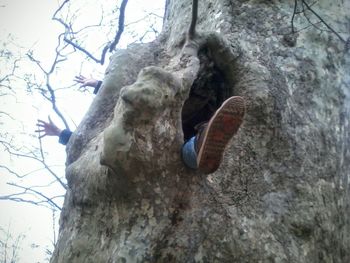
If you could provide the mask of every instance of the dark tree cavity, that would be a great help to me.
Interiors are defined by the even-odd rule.
[[[198,51],[198,57],[200,61],[200,66],[197,78],[195,80],[190,90],[189,97],[185,102],[182,111],[182,121],[184,136],[184,140],[187,140],[195,135],[196,132],[194,128],[197,125],[208,120],[216,109],[220,107],[224,100],[233,95],[233,83],[227,83],[225,75],[215,64],[212,58],[211,51],[205,47]]]

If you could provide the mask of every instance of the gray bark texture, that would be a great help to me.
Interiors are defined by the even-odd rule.
[[[191,0],[168,0],[163,34],[154,43],[133,45],[112,55],[101,89],[67,147],[67,162],[66,175],[69,187],[61,215],[59,239],[50,262],[309,262],[350,262],[350,194],[349,190],[350,166],[350,53],[335,34],[310,26],[307,17],[320,28],[324,28],[309,10],[295,15],[294,24],[296,33],[292,34],[291,20],[295,1],[241,0],[199,0],[197,32],[194,39],[185,40],[191,17]],[[194,85],[202,85],[203,90],[221,87],[224,98],[233,95],[245,97],[247,109],[243,124],[227,148],[220,168],[214,173],[207,176],[184,166],[180,154],[183,138],[181,115],[182,108]],[[346,40],[350,33],[350,0],[319,0],[312,8]],[[215,70],[223,76],[219,82],[210,79]],[[296,11],[302,11],[301,0]]]

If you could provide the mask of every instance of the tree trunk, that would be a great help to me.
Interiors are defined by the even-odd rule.
[[[344,44],[334,33],[322,32],[313,26],[292,34],[291,20],[295,1],[239,0],[203,0],[199,3],[197,32],[194,41],[186,42],[186,35],[191,19],[191,0],[169,0],[167,7],[164,29],[161,37],[152,43],[132,45],[126,50],[120,50],[112,57],[101,89],[67,147],[67,164],[66,175],[69,187],[61,215],[59,239],[51,262],[337,262],[350,262],[350,195],[349,188],[350,154],[350,128],[349,124],[350,104],[350,52],[344,51]],[[245,97],[247,109],[243,125],[228,146],[219,170],[207,176],[185,167],[182,162],[180,152],[183,141],[181,113],[184,103],[195,85],[201,85],[203,90],[220,89],[221,100],[233,95]],[[312,8],[338,32],[348,32],[350,0],[320,0]],[[295,15],[294,24],[296,31],[308,26],[306,16],[316,21],[310,10]],[[214,79],[214,75],[221,75],[220,80]],[[297,11],[302,9],[300,0]]]

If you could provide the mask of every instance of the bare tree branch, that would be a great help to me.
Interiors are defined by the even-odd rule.
[[[309,4],[304,0],[300,0],[302,4],[302,10],[298,12],[297,10],[298,4],[298,0],[294,0],[294,9],[291,21],[292,33],[296,33],[295,29],[294,24],[295,15],[298,14],[303,13],[305,17],[310,24],[316,28],[321,31],[326,31],[317,26],[318,23],[321,23],[328,28],[329,32],[333,33],[344,43],[346,43],[346,40],[340,36],[340,34],[333,29],[314,9],[312,7],[316,2]],[[319,22],[315,23],[311,21],[311,20],[306,13],[304,6],[314,15],[319,19]]]
[[[31,187],[25,187],[12,183],[8,183],[8,185],[24,190],[21,192],[4,196],[0,196],[0,200],[8,200],[20,202],[25,202],[37,205],[43,205],[47,203],[52,207],[54,207],[61,211],[61,207],[55,202],[52,200],[59,198],[63,198],[62,194],[57,196],[51,197],[49,197]],[[30,194],[34,196],[38,196],[42,198],[44,199],[40,201],[36,201],[24,199],[18,196],[24,195],[26,194]]]
[[[37,169],[33,170],[22,175],[21,175],[17,172],[6,166],[0,164],[0,168],[6,170],[8,173],[12,174],[18,178],[22,179],[35,173],[46,170],[46,168],[44,167]],[[55,180],[45,185],[39,186],[35,186],[38,187],[47,187],[57,182],[56,178]],[[50,165],[50,167],[59,166],[57,167],[61,167],[64,165]]]
[[[116,35],[114,41],[110,44],[109,51],[110,52],[114,51],[116,46],[119,42],[122,34],[124,30],[125,12],[126,6],[128,2],[128,0],[123,0],[121,5],[120,8],[119,20],[118,25],[118,29],[116,33]]]
[[[26,176],[24,175],[20,176],[22,175],[20,175],[16,172],[6,166],[2,165],[0,165],[0,168],[5,170],[9,173],[17,177],[18,178],[23,178]]]
[[[11,115],[5,112],[1,111],[0,110],[0,114],[1,114],[5,115],[13,120],[15,120]]]
[[[0,248],[1,246],[0,253],[0,262],[6,263],[10,262],[13,263],[18,261],[18,252],[20,249],[20,242],[25,238],[25,234],[20,234],[15,237],[12,236],[10,232],[10,227],[6,230],[1,227],[0,228]]]
[[[12,69],[10,73],[1,78],[0,79],[0,83],[9,79],[9,77],[14,75],[15,73],[15,71],[18,67],[17,63],[20,61],[20,58],[18,58],[14,60]]]
[[[4,76],[0,76],[0,87],[3,87],[7,89],[1,89],[0,92],[0,96],[11,95],[16,94],[15,90],[11,87],[11,80],[16,77],[15,71],[19,68],[18,64],[22,59],[22,57],[20,56],[16,58],[12,61],[11,60],[14,56],[12,52],[6,49],[2,49],[4,50],[0,50],[0,58],[1,58],[5,59],[4,64],[7,65],[11,65],[12,63],[12,66],[8,73],[3,75]],[[12,93],[8,93],[9,90]]]
[[[78,44],[77,44],[65,37],[64,40],[66,42],[71,45],[76,49],[82,52],[86,55],[91,59],[97,63],[101,63],[99,64],[103,65],[105,61],[105,56],[108,50],[109,46],[108,43],[104,48],[102,52],[101,57],[100,59],[99,59],[95,57],[90,52],[83,48]]]
[[[55,112],[60,118],[64,124],[66,129],[69,129],[69,127],[68,123],[65,118],[61,112],[58,108],[56,102],[56,98],[55,93],[52,87],[49,82],[49,80],[47,80],[47,82],[46,86],[48,91],[49,91],[50,95],[50,102],[52,103],[52,107]]]
[[[62,9],[70,0],[66,0],[63,2],[62,3],[59,7],[55,12],[52,18],[53,19],[58,19],[56,17],[57,15]]]
[[[17,150],[19,149],[14,149],[12,145],[8,142],[1,140],[0,141],[0,142],[3,146],[4,147],[6,152],[7,152],[11,155],[24,158],[31,159],[36,161],[42,164],[45,169],[50,172],[50,173],[60,184],[64,189],[68,189],[66,185],[56,173],[46,164],[45,160],[39,158],[32,153],[33,152],[27,153],[22,153]]]
[[[52,19],[62,24],[65,28],[64,41],[70,45],[75,49],[80,51],[95,62],[103,65],[105,61],[105,58],[107,51],[112,52],[115,50],[116,46],[119,42],[122,34],[124,30],[125,12],[126,6],[129,0],[123,0],[120,7],[118,26],[118,29],[114,38],[113,42],[108,42],[102,50],[100,59],[98,58],[85,48],[81,46],[81,45],[74,41],[74,35],[80,31],[74,32],[72,26],[67,24],[66,22],[56,16],[62,9],[65,4],[69,2],[69,0],[65,0],[62,4],[55,12]]]
[[[15,194],[7,196],[0,196],[0,200],[15,201],[13,202],[27,203],[39,206],[43,206],[49,208],[53,206],[59,210],[61,210],[61,208],[55,203],[51,201],[52,202],[45,201],[41,201],[37,202],[32,200],[14,196]],[[45,205],[46,203],[50,203],[50,206]],[[18,193],[20,194],[24,194],[27,192],[22,192],[24,193]]]
[[[60,58],[61,56],[59,52],[57,52],[57,47],[56,49],[56,56],[51,66],[49,71],[46,71],[42,66],[40,62],[41,61],[36,60],[30,52],[27,53],[28,58],[36,64],[41,70],[44,74],[46,79],[46,86],[48,93],[49,91],[50,96],[46,96],[43,92],[42,95],[52,104],[52,108],[62,121],[67,129],[69,129],[69,127],[68,123],[63,115],[57,106],[55,92],[50,83],[50,76],[54,71],[57,64],[65,60],[64,58]]]
[[[339,38],[342,42],[346,43],[346,42],[332,27],[325,22],[321,16],[317,14],[305,0],[301,0],[304,5],[321,21],[325,26]]]
[[[294,9],[291,21],[292,32],[293,34],[295,33],[294,24],[294,19],[297,11],[298,1],[299,0],[294,0]]]

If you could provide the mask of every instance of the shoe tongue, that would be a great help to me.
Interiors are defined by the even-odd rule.
[[[195,130],[197,131],[194,144],[195,150],[198,154],[201,145],[203,141],[204,131],[207,126],[208,126],[208,122],[203,122],[198,124],[195,126]]]
[[[208,125],[208,122],[206,121],[202,122],[201,122],[194,126],[195,131],[200,132]]]

